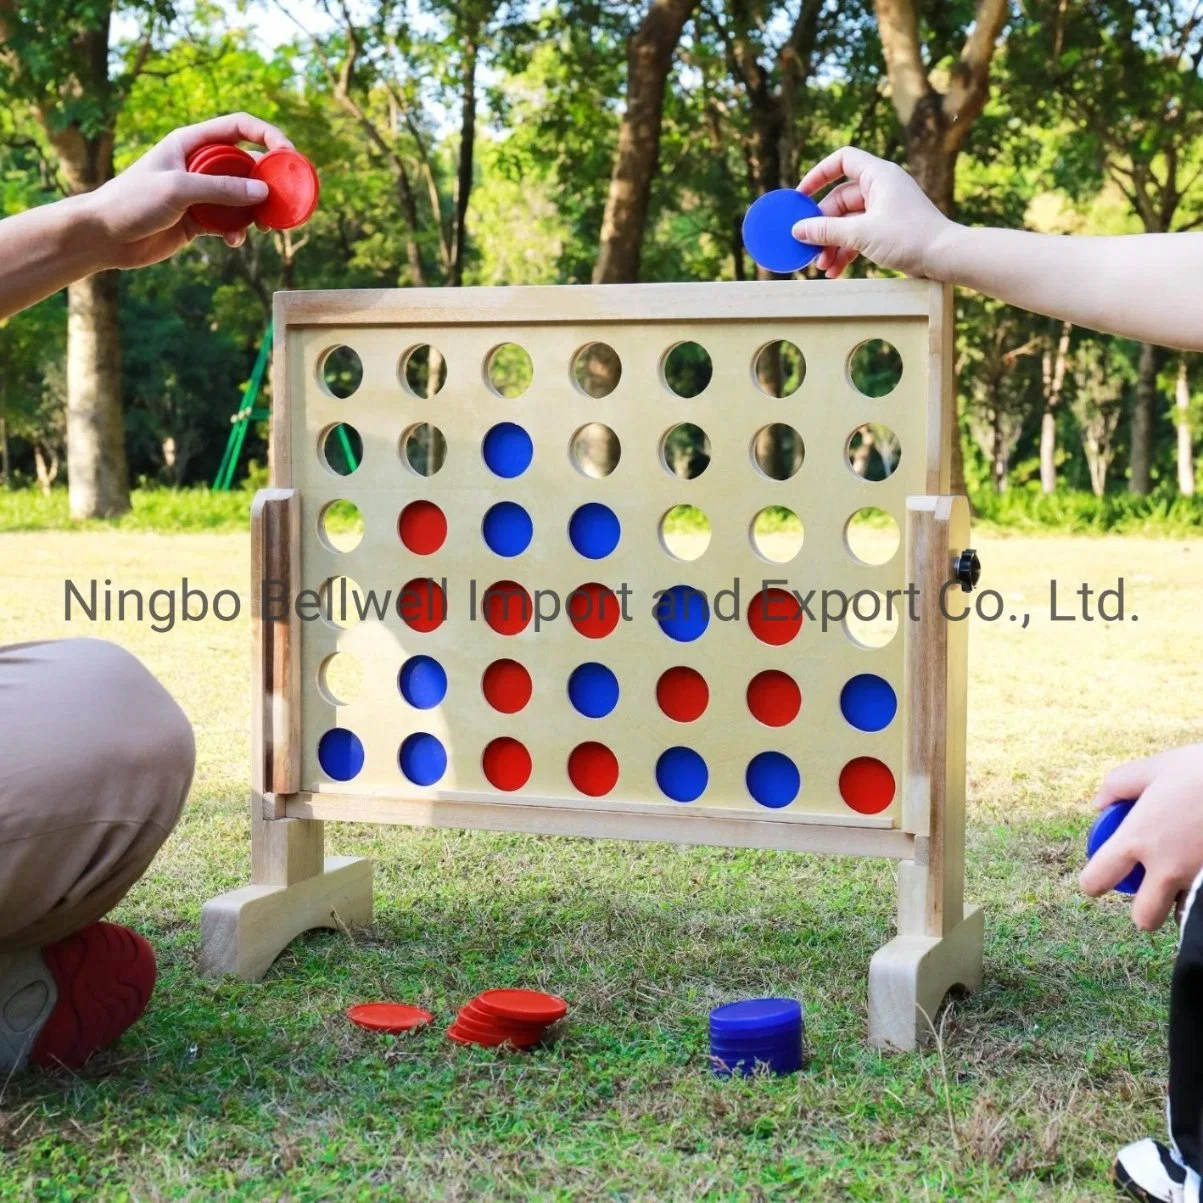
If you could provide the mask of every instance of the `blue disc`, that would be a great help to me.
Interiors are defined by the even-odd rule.
[[[578,508],[573,514],[569,524],[569,536],[573,546],[582,556],[591,559],[601,559],[611,554],[617,546],[621,535],[621,528],[618,518],[610,508],[600,503],[588,503]]]
[[[708,600],[703,592],[687,585],[677,585],[662,592],[656,606],[655,617],[661,628],[669,637],[679,642],[689,642],[697,639],[706,631],[709,621],[709,611]]]
[[[615,675],[610,669],[599,663],[587,663],[579,666],[572,672],[568,685],[569,698],[576,710],[585,717],[600,718],[607,716],[613,711],[619,700],[619,684]]]
[[[897,710],[897,699],[894,689],[886,680],[874,674],[864,673],[853,677],[845,683],[840,696],[841,711],[846,721],[856,729],[866,732],[876,732],[884,729],[892,722]]]
[[[791,759],[782,753],[774,751],[766,751],[755,756],[749,764],[746,773],[746,783],[750,794],[759,804],[775,809],[787,806],[796,798],[802,783],[799,771]]]
[[[1087,839],[1087,853],[1088,859],[1093,857],[1098,851],[1113,835],[1128,815],[1135,803],[1134,801],[1118,801],[1111,804],[1095,818]],[[1146,869],[1138,863],[1114,888],[1116,892],[1127,895],[1136,894],[1144,879]]]
[[[418,655],[409,658],[402,667],[399,677],[399,687],[403,697],[412,706],[418,709],[430,709],[440,704],[445,696],[447,688],[446,672],[438,661],[428,655]]]
[[[710,1029],[713,1034],[755,1035],[765,1031],[775,1031],[786,1026],[803,1024],[802,1004],[797,1000],[790,998],[760,998],[725,1004],[713,1009],[709,1017]]]
[[[360,739],[349,729],[337,727],[326,731],[319,740],[317,754],[320,767],[331,778],[338,781],[350,780],[360,772],[364,763],[364,750]]]
[[[416,785],[427,786],[434,784],[443,776],[447,766],[447,756],[444,746],[435,736],[424,732],[410,734],[403,742],[399,754],[400,767],[405,776]]]
[[[787,274],[802,269],[814,259],[822,248],[798,241],[792,234],[792,225],[803,219],[821,216],[821,208],[811,198],[795,189],[783,188],[762,195],[749,208],[744,218],[742,233],[744,245],[752,259],[762,268],[778,274]]]
[[[516,502],[504,501],[494,505],[486,512],[482,525],[482,532],[486,543],[493,552],[504,557],[518,556],[528,548],[533,536],[533,522],[527,511]]]
[[[503,422],[494,426],[487,432],[482,445],[482,453],[487,466],[498,476],[509,479],[519,476],[530,466],[533,456],[533,443],[527,431],[515,423]]]
[[[708,771],[705,761],[696,751],[685,747],[674,747],[665,751],[659,758],[656,765],[656,780],[662,792],[671,799],[680,802],[693,802],[704,792],[708,783]]]

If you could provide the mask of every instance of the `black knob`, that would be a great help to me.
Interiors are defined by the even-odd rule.
[[[981,574],[981,563],[975,549],[964,549],[957,559],[955,569],[955,576],[960,585],[963,592],[970,593],[978,584]]]

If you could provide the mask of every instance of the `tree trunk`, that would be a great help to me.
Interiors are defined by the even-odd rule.
[[[457,287],[462,285],[466,242],[466,217],[473,181],[475,129],[476,117],[476,79],[478,48],[474,37],[468,40],[463,51],[462,86],[463,90],[459,158],[455,210],[453,259],[450,284]]]
[[[1130,468],[1129,489],[1133,494],[1146,495],[1151,489],[1151,465],[1153,424],[1157,391],[1157,351],[1152,344],[1144,343],[1141,348],[1136,392],[1131,424],[1130,449]]]
[[[1059,404],[1066,372],[1068,349],[1072,325],[1066,321],[1062,326],[1055,353],[1046,348],[1043,359],[1042,374],[1044,389],[1044,411],[1042,416],[1040,438],[1040,474],[1042,493],[1049,494],[1055,492],[1057,483],[1056,448],[1056,410]]]
[[[700,0],[652,0],[649,10],[628,44],[627,104],[619,132],[617,150],[601,230],[599,254],[593,275],[593,283],[624,283],[637,281],[653,180],[658,164],[665,84],[682,29],[697,7]]]
[[[67,423],[67,458],[70,511],[73,519],[116,516],[130,509],[129,487],[120,396],[120,358],[117,272],[102,272],[71,284],[68,290]]]
[[[1193,496],[1195,492],[1195,479],[1192,435],[1189,418],[1190,392],[1187,366],[1185,358],[1179,358],[1175,395],[1175,418],[1177,434],[1177,473],[1179,492],[1185,496]]]
[[[7,397],[8,387],[7,380],[0,375],[0,484],[7,489],[10,484],[10,452],[6,414]]]

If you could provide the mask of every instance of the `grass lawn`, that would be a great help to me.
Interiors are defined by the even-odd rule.
[[[378,921],[370,933],[312,935],[296,942],[259,985],[203,981],[197,976],[198,916],[204,899],[247,880],[248,669],[246,623],[186,623],[169,632],[63,623],[63,577],[111,579],[122,586],[246,587],[247,539],[227,532],[166,536],[127,530],[0,534],[0,642],[85,633],[113,637],[140,654],[181,700],[196,726],[201,764],[183,825],[115,917],[149,934],[160,953],[161,985],[145,1021],[80,1074],[24,1075],[0,1085],[0,1199],[846,1199],[1107,1199],[1106,1169],[1117,1145],[1161,1129],[1166,1003],[1174,936],[1136,933],[1119,898],[1092,903],[1076,892],[1090,792],[1113,762],[1202,737],[1203,637],[1197,618],[1203,540],[983,536],[986,580],[1032,623],[976,623],[971,638],[969,897],[987,905],[986,988],[947,1017],[943,1052],[886,1058],[865,1047],[867,960],[892,932],[893,894],[889,864],[652,845],[331,825],[330,849],[376,857]],[[376,1038],[348,1026],[341,1013],[348,1003],[382,996],[422,1003],[445,1020],[474,991],[497,984],[537,985],[567,994],[574,1006],[558,1042],[531,1055],[460,1049],[434,1027],[407,1039]],[[813,1064],[793,1078],[717,1083],[706,1070],[705,1013],[716,1002],[761,993],[803,997]],[[1047,582],[1108,584],[1122,572],[1137,623],[1049,623]]]

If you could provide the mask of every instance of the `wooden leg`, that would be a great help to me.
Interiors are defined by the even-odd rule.
[[[874,1047],[909,1052],[932,1040],[938,1011],[949,990],[959,986],[972,993],[982,986],[984,914],[980,907],[965,905],[963,920],[943,936],[899,934],[872,957],[869,972],[869,1041]]]
[[[366,926],[372,919],[372,862],[365,858],[324,857],[322,822],[298,819],[267,820],[256,816],[252,830],[253,883],[209,901],[202,910],[201,970],[207,976],[233,974],[246,981],[260,980],[281,951],[297,936],[315,927]]]

